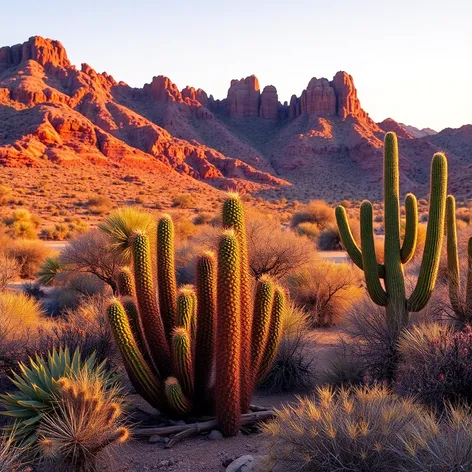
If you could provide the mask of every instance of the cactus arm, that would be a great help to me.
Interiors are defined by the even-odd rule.
[[[141,317],[141,321],[145,330],[146,340],[155,363],[161,375],[164,377],[170,373],[171,365],[171,359],[169,345],[166,338],[163,322],[160,315],[153,275],[150,242],[149,238],[146,234],[140,233],[136,233],[132,244],[134,275],[139,312]]]
[[[268,340],[271,321],[271,315],[274,298],[274,286],[272,282],[269,278],[264,277],[259,280],[257,284],[254,306],[252,338],[251,362],[253,370],[257,375]]]
[[[170,216],[166,214],[160,217],[157,224],[157,273],[160,311],[163,321],[168,340],[170,341],[173,329],[175,328],[177,289],[174,255],[174,228],[172,220]]]
[[[345,249],[349,256],[356,266],[363,270],[363,264],[362,253],[353,236],[350,227],[349,222],[345,208],[341,205],[336,207],[335,212],[338,227],[341,240]],[[383,264],[378,264],[378,274],[380,278],[384,278],[385,272]]]
[[[184,394],[180,385],[178,381],[175,377],[168,377],[165,382],[165,393],[167,397],[168,402],[172,409],[180,415],[184,415],[188,413],[191,409],[192,405],[188,398]]]
[[[163,404],[164,393],[160,379],[155,376],[143,357],[133,336],[132,330],[123,305],[117,300],[112,300],[107,310],[108,317],[116,343],[122,356],[131,381],[138,392],[153,406],[157,408],[162,408]]]
[[[193,395],[194,387],[194,372],[192,350],[191,341],[189,333],[185,328],[175,328],[172,339],[173,355],[174,368],[176,376],[185,394],[191,397]]]
[[[412,259],[416,251],[418,228],[418,209],[416,197],[412,194],[407,194],[405,201],[406,220],[405,227],[405,234],[401,250],[401,261],[404,265]]]
[[[128,267],[123,267],[121,271],[119,272],[118,277],[118,290],[121,297],[134,297],[134,283],[132,273]]]
[[[455,198],[451,195],[449,195],[446,200],[447,248],[448,283],[450,301],[454,312],[458,315],[463,315],[463,307],[461,302],[460,287],[460,272],[457,237],[456,222],[456,207]]]
[[[248,252],[245,220],[243,204],[238,194],[234,193],[229,193],[223,205],[222,216],[223,227],[230,228],[234,230],[238,239],[241,269],[240,273],[241,281],[241,367],[240,375],[241,381],[241,395],[242,411],[245,412],[249,410],[252,392],[253,378],[253,374],[251,368],[251,342],[252,320],[252,299]]]
[[[216,416],[223,435],[228,436],[234,436],[239,432],[240,418],[240,390],[241,350],[241,268],[238,239],[233,231],[226,231],[220,240],[218,252],[217,308],[216,365],[215,400]]]
[[[193,290],[187,286],[181,288],[177,297],[177,317],[176,322],[177,326],[186,329],[190,334],[192,327],[192,322],[194,302],[193,296],[194,294]]]
[[[381,306],[385,306],[388,301],[387,295],[382,286],[378,275],[377,264],[374,241],[372,205],[369,201],[364,201],[361,205],[360,211],[361,219],[361,240],[363,264],[367,290],[374,303]]]
[[[428,223],[424,251],[417,284],[408,301],[408,307],[410,311],[416,312],[421,310],[427,303],[435,286],[439,264],[444,232],[445,213],[447,184],[447,161],[445,155],[441,153],[436,153],[433,158],[431,169],[431,180],[430,203]]]
[[[215,344],[216,326],[216,264],[215,255],[210,252],[206,252],[199,259],[197,263],[197,283],[196,281],[198,303],[197,308],[197,326],[195,347],[196,351],[195,358],[195,386],[196,406],[203,404],[204,399],[209,388],[213,369]]]
[[[286,301],[284,291],[279,286],[275,290],[271,318],[271,322],[267,344],[264,352],[256,378],[257,382],[263,379],[268,372],[277,354],[278,349],[283,334],[282,319]]]

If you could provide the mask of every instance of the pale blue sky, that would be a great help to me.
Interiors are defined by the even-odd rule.
[[[86,62],[99,72],[105,71],[133,86],[141,86],[159,74],[167,75],[180,89],[187,85],[200,87],[218,98],[224,98],[231,79],[255,74],[262,85],[276,85],[281,101],[288,100],[293,93],[299,95],[312,76],[331,78],[339,70],[345,70],[353,75],[362,105],[376,121],[389,117],[420,127],[429,126],[438,129],[472,123],[472,0],[391,0],[349,0],[225,1],[221,0],[175,1],[76,0],[71,2],[62,0],[19,0],[6,2],[1,7],[0,45],[10,45],[24,41],[34,34],[60,40],[67,49],[70,60],[76,65]]]

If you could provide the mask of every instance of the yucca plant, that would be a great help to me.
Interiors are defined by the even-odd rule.
[[[14,420],[14,425],[11,430],[14,435],[16,441],[28,446],[32,444],[37,438],[37,430],[45,416],[53,411],[55,399],[59,391],[59,380],[65,378],[74,378],[85,374],[92,375],[101,381],[107,388],[111,388],[116,382],[116,377],[106,369],[105,362],[97,363],[95,354],[82,361],[80,350],[76,350],[72,356],[67,348],[61,348],[59,350],[53,349],[44,357],[37,356],[29,359],[28,363],[19,363],[18,370],[12,374],[11,381],[18,390],[13,392],[0,395],[1,402],[5,408],[0,414],[10,417]]]
[[[276,355],[282,332],[281,320],[285,302],[284,292],[267,277],[258,281],[254,295],[252,291],[248,266],[244,211],[240,198],[235,194],[229,194],[223,206],[222,222],[225,229],[220,239],[216,256],[207,251],[197,260],[197,278],[196,289],[187,286],[177,289],[175,273],[173,220],[167,215],[161,215],[156,226],[156,232],[137,221],[137,226],[133,228],[115,217],[107,219],[101,227],[114,239],[113,246],[130,255],[133,270],[122,273],[122,293],[126,298],[112,300],[108,310],[108,316],[129,377],[137,391],[155,408],[175,416],[185,417],[203,414],[216,414],[223,434],[229,436],[238,434],[240,414],[249,411],[251,395],[258,382],[268,371]],[[154,253],[151,238],[156,233],[157,256]]]

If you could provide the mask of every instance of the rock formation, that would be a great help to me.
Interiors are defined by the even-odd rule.
[[[264,87],[264,88],[261,94],[260,106],[259,113],[259,117],[270,120],[276,120],[278,117],[278,110],[279,104],[277,91],[275,87],[271,85]]]
[[[259,116],[260,92],[259,82],[256,76],[252,75],[244,79],[236,80],[231,80],[231,85],[228,91],[226,103],[228,115],[232,118],[246,118]]]

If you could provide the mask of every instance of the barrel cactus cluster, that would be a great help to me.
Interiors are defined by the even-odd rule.
[[[399,162],[397,137],[392,131],[385,135],[384,152],[384,221],[385,235],[383,264],[378,263],[374,245],[372,203],[365,200],[361,205],[360,219],[361,229],[361,248],[354,239],[347,218],[345,209],[341,206],[336,207],[336,217],[342,241],[349,255],[355,264],[364,271],[367,290],[373,302],[386,308],[387,323],[392,332],[398,333],[406,326],[410,312],[417,312],[423,309],[429,300],[436,282],[444,231],[447,188],[447,160],[443,153],[436,153],[433,158],[431,168],[430,201],[429,214],[424,251],[416,286],[410,296],[406,297],[405,288],[404,267],[414,256],[417,242],[418,220],[417,200],[413,194],[408,194],[405,199],[406,221],[404,238],[401,242],[400,219]]]
[[[268,370],[276,354],[282,331],[281,320],[285,302],[284,291],[267,278],[258,281],[254,294],[249,273],[243,204],[237,194],[229,194],[223,205],[222,218],[224,229],[219,240],[217,254],[205,252],[196,260],[196,286],[177,287],[174,257],[174,229],[172,219],[167,215],[162,215],[157,221],[156,240],[152,241],[154,232],[137,229],[126,237],[127,248],[131,253],[131,269],[124,269],[119,276],[120,297],[112,300],[108,308],[108,317],[127,372],[136,390],[150,405],[171,416],[187,418],[205,415],[216,415],[220,429],[226,437],[238,434],[241,414],[249,411],[251,396],[256,385]]]

